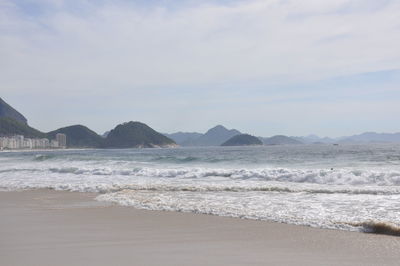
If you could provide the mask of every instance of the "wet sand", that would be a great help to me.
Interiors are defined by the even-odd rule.
[[[400,255],[400,237],[368,234],[335,230],[328,230],[260,221],[255,221],[188,213],[165,212],[138,210],[133,208],[117,206],[95,201],[96,194],[86,193],[61,192],[49,190],[37,190],[18,192],[0,192],[0,265],[181,265],[399,265]]]

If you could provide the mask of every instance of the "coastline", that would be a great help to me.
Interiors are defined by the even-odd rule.
[[[89,150],[93,150],[96,148],[65,148],[61,149],[62,148],[58,149],[8,149],[0,150],[0,153],[5,153],[9,152],[13,153],[24,152],[40,152],[57,151],[76,151]]]
[[[114,205],[93,200],[99,194],[91,193],[67,192],[41,189],[28,191],[0,192],[0,233],[2,237],[0,244],[1,265],[165,265],[299,265],[397,265],[400,247],[400,238],[391,236],[369,234],[336,230],[319,229],[301,226],[190,213],[148,211]]]
[[[6,149],[0,150],[0,153],[5,153],[9,152],[13,153],[24,152],[39,152],[60,151],[81,151],[102,150],[110,150],[119,149],[117,148],[60,148],[58,149]],[[148,149],[171,149],[182,148],[182,146],[176,145],[167,145],[165,146],[161,146],[145,147],[141,147],[123,148],[126,149],[135,149],[139,150]]]

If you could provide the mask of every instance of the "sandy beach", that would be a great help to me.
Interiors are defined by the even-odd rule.
[[[97,194],[65,192],[46,190],[17,192],[0,192],[0,265],[7,265],[397,265],[400,257],[400,238],[396,237],[332,230],[326,230],[300,226],[187,213],[147,211],[107,204],[93,200]]]

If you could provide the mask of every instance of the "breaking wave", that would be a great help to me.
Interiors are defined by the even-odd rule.
[[[114,203],[119,205],[130,206],[140,209],[166,211],[189,212],[258,220],[264,220],[331,229],[338,229],[371,233],[397,235],[399,227],[388,222],[370,222],[360,223],[359,220],[364,220],[367,216],[377,220],[382,217],[382,210],[392,205],[400,199],[399,194],[395,197],[382,195],[372,199],[367,195],[349,195],[345,197],[329,194],[309,194],[299,193],[288,195],[284,193],[262,193],[255,191],[243,193],[231,193],[224,191],[220,192],[166,191],[136,190],[127,189],[98,195],[97,200]],[[398,220],[399,215],[396,211],[384,218],[386,220]],[[363,205],[355,205],[359,201],[363,201]]]
[[[141,185],[135,184],[104,184],[94,185],[90,184],[74,185],[63,184],[61,185],[58,184],[54,186],[46,187],[47,188],[85,192],[94,192],[105,193],[125,190],[138,191],[172,192],[242,192],[271,192],[294,193],[325,194],[338,194],[361,195],[400,195],[400,189],[380,190],[374,187],[368,188],[348,188],[346,189],[338,187],[330,188],[314,187],[307,187],[309,186],[295,188],[283,185],[280,186],[276,184],[272,185],[248,185],[238,186],[232,185],[211,185],[203,184],[191,185],[187,184],[179,185],[151,184],[145,184]],[[36,187],[27,187],[31,189]]]
[[[50,154],[51,153],[47,154],[38,154],[34,156],[33,160],[35,161],[39,161],[39,162],[48,160],[52,159],[56,157],[54,154]]]
[[[113,202],[117,204],[153,210],[193,212],[250,219],[266,220],[317,227],[358,231],[383,234],[398,235],[399,229],[397,224],[400,219],[400,173],[399,148],[376,146],[356,147],[306,146],[291,147],[269,147],[253,149],[245,148],[226,149],[218,148],[155,150],[111,150],[35,152],[0,153],[0,190],[38,189],[43,188],[71,191],[99,193],[97,200]]]
[[[116,175],[143,177],[166,178],[201,179],[211,177],[217,177],[226,178],[232,180],[252,180],[269,181],[318,184],[345,185],[366,185],[389,186],[400,186],[400,172],[396,171],[347,170],[301,169],[287,169],[283,168],[269,169],[220,169],[198,168],[153,168],[139,167],[131,169],[113,169],[113,167],[103,167],[85,168],[73,167],[65,167],[51,168],[46,169],[52,173],[82,175],[101,175],[118,176]],[[17,171],[20,169],[9,169],[9,171]],[[30,169],[33,171],[38,171],[38,169]]]

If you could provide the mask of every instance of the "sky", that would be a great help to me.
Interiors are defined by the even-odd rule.
[[[295,136],[314,134],[333,137],[351,135],[367,131],[386,132],[400,132],[400,1],[394,0],[197,0],[0,0],[0,96],[27,117],[30,125],[42,131],[48,131],[74,124],[84,124],[100,134],[125,121],[141,121],[161,132],[193,131],[204,132],[218,124],[258,136],[269,136],[280,134]]]

